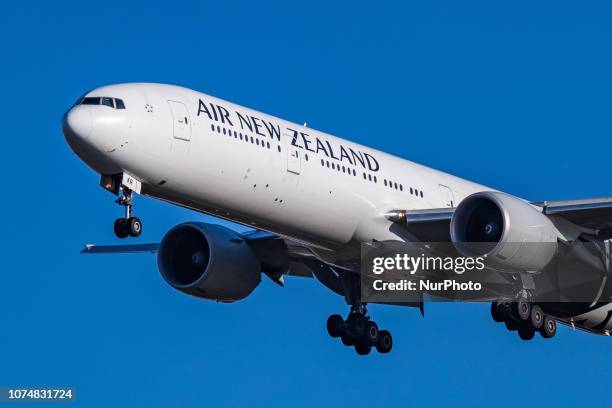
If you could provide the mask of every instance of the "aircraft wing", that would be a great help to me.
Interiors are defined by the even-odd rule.
[[[156,253],[159,248],[159,243],[149,243],[147,244],[139,244],[117,245],[104,245],[86,244],[84,248],[81,252],[83,254],[108,254],[131,253]]]
[[[544,214],[563,218],[580,227],[594,230],[600,239],[612,239],[612,197],[599,198],[556,201],[532,202],[532,204],[541,208]],[[388,219],[402,226],[411,234],[422,241],[435,242],[446,242],[450,240],[450,230],[449,225],[455,208],[439,208],[437,209],[415,210],[393,210],[386,214]]]
[[[436,209],[414,210],[393,210],[386,214],[387,219],[406,229],[406,231],[419,240],[425,242],[450,242],[450,221],[454,212],[454,208],[438,208]]]
[[[612,197],[605,197],[601,198],[555,201],[534,202],[533,204],[542,207],[544,213],[548,215],[561,217],[579,226],[603,232],[612,228]]]
[[[86,244],[84,248],[81,251],[82,254],[117,254],[126,253],[124,254],[133,253],[157,253],[160,245],[159,243],[148,243],[146,244],[137,244],[115,245],[106,245]],[[247,240],[252,241],[266,239],[274,239],[278,237],[264,231],[256,230],[251,230],[240,234],[241,237]]]
[[[303,261],[315,258],[307,247],[298,242],[263,231],[257,230],[251,230],[240,234],[242,238],[252,243],[255,250],[265,250],[266,247],[279,248],[271,245],[271,241],[282,242],[286,247],[289,254],[287,275],[313,278],[313,271]],[[104,245],[86,244],[81,251],[82,254],[139,254],[146,253],[155,254],[159,249],[160,243],[148,243],[144,244]]]

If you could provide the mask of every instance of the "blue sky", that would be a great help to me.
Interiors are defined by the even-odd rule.
[[[604,3],[546,2],[434,2],[362,3],[294,2],[96,2],[52,3],[35,1],[1,6],[0,27],[3,61],[0,67],[3,156],[0,164],[3,176],[0,299],[0,385],[76,386],[80,406],[295,406],[348,405],[406,406],[550,404],[554,406],[591,405],[609,400],[612,359],[612,340],[561,328],[555,340],[523,342],[490,319],[487,304],[428,304],[425,320],[413,309],[373,306],[369,309],[381,326],[392,331],[396,346],[391,354],[360,357],[324,332],[327,315],[347,312],[342,300],[312,280],[288,279],[284,290],[266,279],[247,300],[229,306],[196,300],[169,288],[159,276],[153,256],[89,257],[78,254],[84,242],[113,243],[112,222],[121,213],[112,196],[98,187],[98,178],[71,153],[60,131],[61,114],[86,90],[112,82],[155,81],[182,85],[325,131],[533,200],[612,196],[609,159],[612,148],[612,68],[610,6]],[[186,220],[216,221],[209,217],[140,197],[135,211],[146,221],[142,241],[156,241],[172,226]]]

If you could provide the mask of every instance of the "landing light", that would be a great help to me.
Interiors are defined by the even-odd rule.
[[[102,175],[101,177],[100,184],[103,188],[111,192],[116,195],[118,194],[119,190],[119,184],[117,181],[117,177],[115,176]]]

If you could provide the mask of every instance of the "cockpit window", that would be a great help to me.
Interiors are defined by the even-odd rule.
[[[98,97],[85,97],[81,102],[81,104],[86,105],[99,105],[100,103],[100,98]]]
[[[102,101],[102,105],[108,106],[112,108],[114,108],[114,105],[113,98],[106,97],[102,97],[101,99]]]
[[[125,105],[122,99],[117,98],[105,97],[83,97],[78,100],[75,105],[83,104],[81,105],[102,105],[107,106],[111,108],[121,109],[125,109]]]

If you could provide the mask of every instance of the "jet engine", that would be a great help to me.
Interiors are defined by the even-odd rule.
[[[479,192],[466,197],[456,208],[451,221],[451,238],[457,249],[464,256],[477,257],[481,256],[486,257],[485,265],[499,271],[516,273],[541,271],[556,255],[558,232],[548,217],[526,202],[508,194],[497,192]]]
[[[222,226],[210,224],[189,222],[177,225],[165,234],[160,244],[157,261],[160,272],[165,281],[177,290],[194,296],[217,301],[231,302],[245,298],[256,288],[261,279],[261,265],[250,245],[241,237],[233,231]]]

